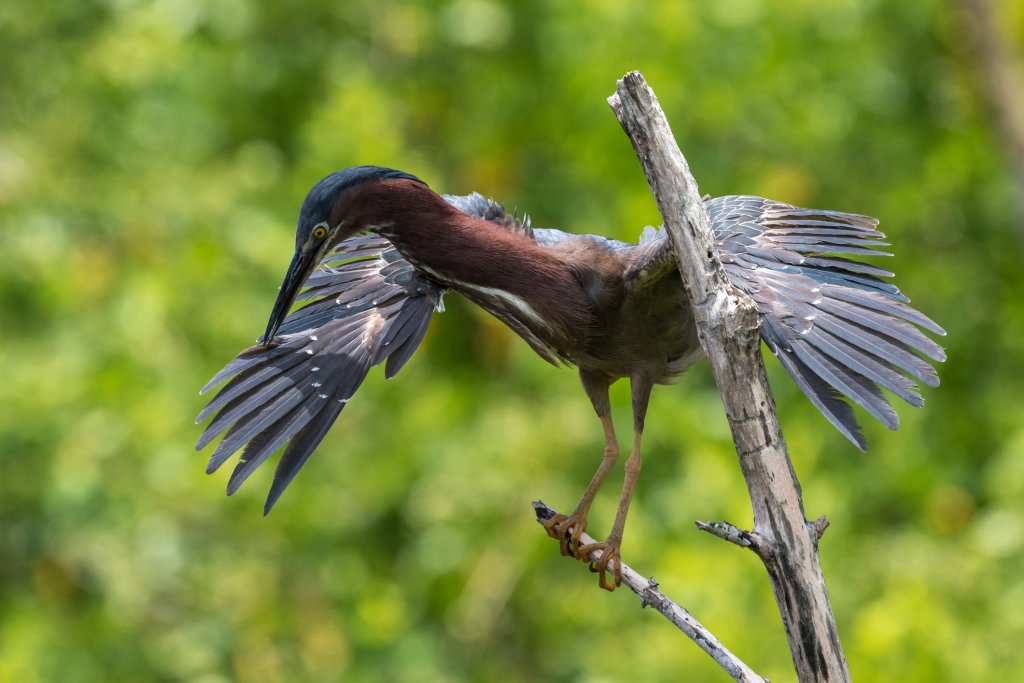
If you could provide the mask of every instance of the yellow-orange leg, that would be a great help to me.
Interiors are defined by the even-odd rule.
[[[647,407],[653,385],[651,373],[641,370],[630,376],[634,431],[633,449],[625,465],[625,475],[622,492],[612,528],[605,541],[586,545],[577,549],[577,558],[586,559],[591,551],[601,550],[601,558],[591,563],[591,570],[599,574],[599,586],[610,591],[621,585],[622,566],[620,552],[626,518],[642,462],[640,448]],[[610,570],[612,574],[612,582],[607,581],[607,574]]]
[[[597,493],[619,456],[619,447],[610,413],[599,416],[604,427],[605,441],[604,454],[600,465],[571,515],[556,515],[546,522],[544,526],[548,534],[559,541],[562,556],[572,555],[586,562],[588,556],[577,553],[581,536],[586,529],[589,510]]]
[[[576,549],[576,556],[586,562],[590,553],[596,550],[601,551],[601,558],[591,563],[591,571],[599,574],[599,584],[601,588],[612,591],[621,584],[621,562],[620,551],[626,518],[642,462],[640,451],[641,432],[635,432],[633,449],[625,464],[625,475],[622,492],[612,528],[605,541],[584,545]],[[610,570],[612,574],[612,582],[607,581],[607,574]]]

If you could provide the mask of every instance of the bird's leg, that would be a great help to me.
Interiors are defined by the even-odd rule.
[[[571,515],[556,515],[544,524],[548,534],[560,541],[560,551],[563,556],[572,555],[586,561],[586,555],[580,556],[576,551],[579,547],[581,534],[586,530],[589,509],[597,493],[619,456],[619,446],[615,433],[610,411],[608,392],[610,382],[608,378],[602,375],[581,371],[580,375],[585,390],[591,400],[604,428],[605,444],[602,460],[592,479]]]
[[[603,458],[591,481],[581,497],[572,515],[556,515],[545,523],[545,528],[551,536],[558,539],[560,544],[560,551],[563,556],[572,555],[586,561],[586,556],[579,556],[576,551],[579,546],[580,538],[586,529],[589,510],[596,495],[608,473],[613,467],[619,456],[619,447],[610,415],[602,415],[601,419],[605,433],[605,445]]]
[[[591,564],[591,570],[599,574],[599,586],[610,591],[621,585],[621,565],[620,550],[626,518],[642,462],[640,447],[647,406],[653,383],[647,376],[633,376],[631,380],[631,386],[634,420],[634,437],[632,451],[625,464],[625,475],[622,492],[612,528],[605,541],[582,546],[577,549],[577,556],[585,560],[592,551],[601,550],[601,557]],[[610,568],[613,579],[610,583],[606,577]]]

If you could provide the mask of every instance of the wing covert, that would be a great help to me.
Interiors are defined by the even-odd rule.
[[[507,213],[504,206],[478,193],[474,192],[469,195],[442,195],[443,199],[451,205],[466,214],[484,220],[489,221],[511,232],[522,234],[528,237],[534,238],[534,234],[529,216],[525,216],[521,219],[517,216],[517,212]]]

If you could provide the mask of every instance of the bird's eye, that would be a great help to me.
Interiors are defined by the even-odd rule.
[[[314,238],[320,239],[324,237],[327,233],[327,229],[324,225],[319,225],[313,229],[312,234]]]

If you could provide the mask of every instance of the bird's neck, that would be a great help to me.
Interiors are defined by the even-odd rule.
[[[375,231],[391,240],[406,259],[426,275],[463,294],[496,316],[518,333],[542,356],[570,356],[584,345],[596,321],[590,299],[571,267],[551,251],[541,248],[528,236],[511,232],[493,223],[469,216],[452,207],[440,197],[428,191],[431,197],[420,191],[411,199],[406,193],[404,207],[392,205],[387,224],[382,221]]]

